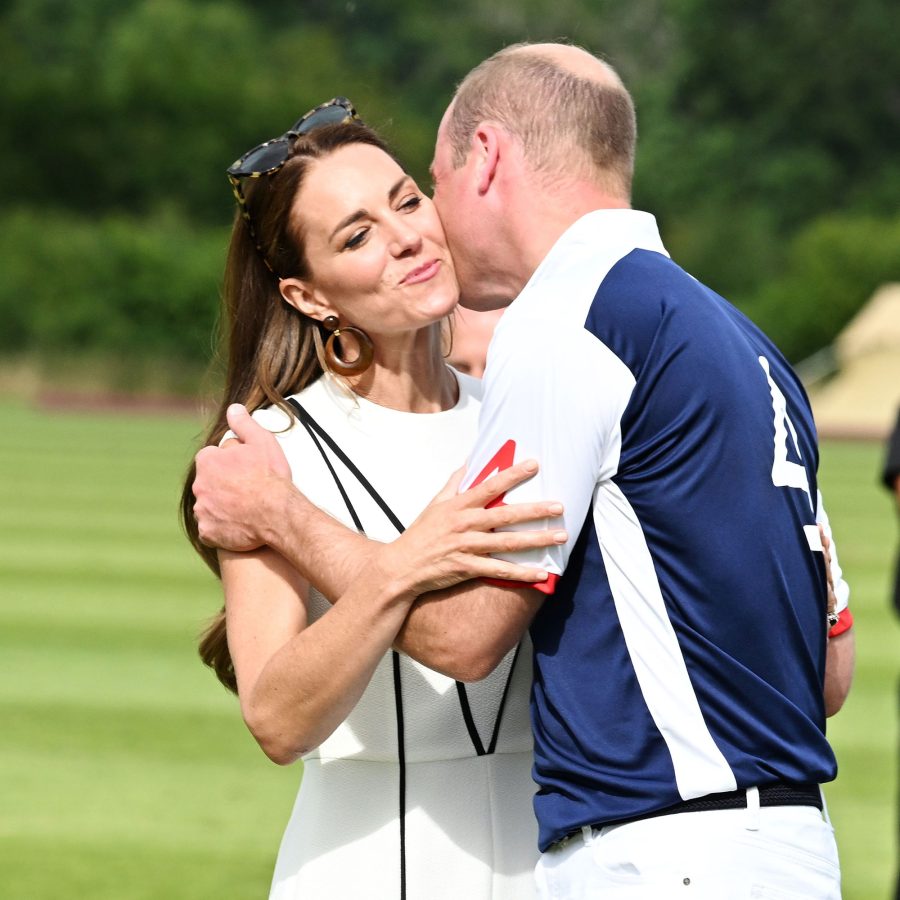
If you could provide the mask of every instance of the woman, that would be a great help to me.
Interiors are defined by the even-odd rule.
[[[301,492],[332,515],[378,540],[391,541],[413,520],[465,457],[475,433],[480,383],[444,365],[440,327],[458,301],[458,289],[440,223],[431,203],[341,97],[304,116],[286,135],[245,154],[229,171],[239,206],[226,268],[225,300],[230,342],[225,396],[206,443],[218,443],[226,434],[225,409],[233,402],[243,403],[278,436]],[[305,757],[302,787],[283,839],[270,894],[271,898],[519,898],[531,896],[537,837],[531,809],[531,742],[527,705],[531,676],[530,648],[515,650],[485,681],[463,686],[390,649],[415,596],[383,604],[356,605],[343,596],[335,606],[268,547],[248,553],[213,552],[200,543],[192,513],[191,475],[184,490],[184,521],[195,548],[222,577],[226,609],[203,638],[200,655],[237,694],[246,723],[267,754],[281,764]]]

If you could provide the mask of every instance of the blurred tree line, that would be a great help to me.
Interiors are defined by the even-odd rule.
[[[244,150],[283,131],[301,112],[338,93],[352,97],[366,121],[381,129],[425,187],[434,133],[456,82],[483,57],[513,41],[569,39],[605,56],[621,72],[637,101],[640,134],[634,205],[657,213],[668,248],[680,263],[738,305],[765,328],[795,361],[827,344],[881,282],[900,276],[900,5],[890,0],[638,0],[461,0],[453,9],[423,0],[78,0],[0,0],[0,121],[0,320],[0,354],[53,358],[89,354],[198,369],[210,358],[221,270],[234,207],[223,169]]]

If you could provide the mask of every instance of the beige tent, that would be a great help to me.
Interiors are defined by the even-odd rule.
[[[851,437],[884,439],[894,425],[900,405],[900,284],[893,283],[882,286],[839,335],[833,348],[837,370],[829,379],[807,380],[807,386],[820,435],[824,437]]]

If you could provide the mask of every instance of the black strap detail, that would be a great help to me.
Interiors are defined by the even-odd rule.
[[[328,469],[331,474],[358,532],[364,533],[364,529],[358,515],[355,510],[346,491],[335,470],[329,458],[323,449],[316,435],[315,431],[308,421],[301,417],[300,421],[306,429],[311,439],[319,451]]]
[[[361,521],[331,462],[316,435],[321,437],[367,490],[383,510],[400,533],[404,530],[403,526],[368,481],[341,449],[295,399],[288,397],[288,401],[295,408],[301,421],[321,455],[332,476],[351,517],[359,532],[365,534]],[[405,823],[406,801],[406,772],[403,701],[400,662],[400,655],[392,649],[392,661],[397,731],[399,772],[398,777],[400,881],[400,900],[406,900],[406,832]]]
[[[473,717],[466,690],[465,684],[456,680],[456,687],[463,717],[471,741],[478,756],[486,755],[487,751],[484,748]]]
[[[400,852],[400,900],[406,900],[406,833],[405,822],[406,800],[406,770],[404,728],[404,715],[402,697],[402,685],[399,653],[392,650],[392,660],[397,727],[399,770],[399,830]]]
[[[465,684],[457,681],[456,686],[463,717],[468,732],[477,756],[490,755],[495,752],[500,730],[503,714],[521,647],[520,643],[515,650],[497,712],[492,733],[488,747],[485,749],[473,717]]]
[[[493,733],[487,750],[487,754],[492,754],[495,752],[500,730],[503,715],[507,699],[521,648],[521,644],[517,644],[513,658],[496,716]]]
[[[365,534],[365,529],[333,465],[319,439],[324,442],[365,489],[400,534],[405,531],[405,527],[370,482],[340,447],[295,398],[286,399],[296,411],[299,419],[320,453],[339,491],[353,522],[360,533]],[[400,874],[400,900],[406,900],[406,834],[405,821],[406,799],[406,770],[401,670],[399,653],[392,650],[392,659],[398,738],[399,784]],[[462,682],[456,681],[456,686],[464,721],[477,756],[493,754],[498,740],[503,713],[521,646],[517,646],[502,695],[489,745],[485,750],[473,718],[465,686]]]
[[[297,410],[300,420],[308,430],[314,430],[325,442],[347,468],[357,479],[385,514],[393,526],[402,534],[406,530],[404,526],[369,481],[330,436],[311,416],[303,406],[293,398],[288,398],[288,402]],[[323,456],[338,485],[342,495],[350,508],[344,489],[340,484],[332,466],[323,452]],[[315,441],[321,453],[322,447]]]

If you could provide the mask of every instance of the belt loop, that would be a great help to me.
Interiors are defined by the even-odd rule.
[[[747,820],[746,829],[752,831],[758,831],[760,826],[760,799],[758,787],[751,787],[746,790],[747,810]]]
[[[832,826],[825,798],[823,787],[819,784],[818,788],[822,803],[822,815],[825,822],[830,826]]]
[[[589,825],[585,825],[581,827],[582,836],[584,841],[585,846],[588,847],[592,844],[594,839],[593,830],[593,826]]]

